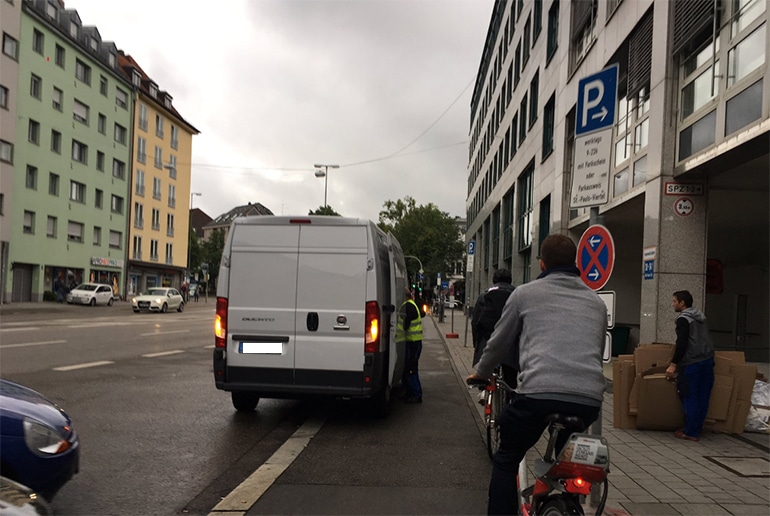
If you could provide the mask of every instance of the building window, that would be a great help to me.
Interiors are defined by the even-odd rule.
[[[124,200],[123,198],[113,194],[111,197],[111,212],[119,214],[123,214]]]
[[[528,16],[524,27],[522,53],[522,68],[524,68],[529,58],[530,54],[531,28],[531,17]]]
[[[162,169],[163,164],[162,163],[162,150],[159,146],[155,146],[155,150],[154,163],[155,168]]]
[[[40,100],[42,96],[42,79],[38,76],[32,73],[30,83],[30,95],[34,98]]]
[[[125,181],[125,163],[117,159],[113,159],[112,176]]]
[[[109,247],[115,249],[120,249],[122,246],[122,233],[117,231],[110,230],[109,235]]]
[[[34,144],[39,145],[40,135],[40,123],[34,120],[30,120],[28,128],[28,141]]]
[[[24,210],[23,227],[23,233],[28,234],[34,234],[35,224],[35,212]]]
[[[160,230],[160,212],[157,208],[153,208],[152,213],[152,218],[151,223],[153,231],[154,230]]]
[[[32,166],[28,164],[26,168],[25,185],[27,189],[36,190],[37,188],[37,179],[38,171],[37,167]]]
[[[146,139],[140,136],[137,139],[137,160],[139,163],[146,164]]]
[[[87,164],[88,147],[84,144],[78,141],[73,139],[72,144],[72,158],[73,160],[83,164]]]
[[[623,0],[607,0],[607,18],[609,19],[612,15],[615,12],[622,1]]]
[[[679,137],[679,159],[680,161],[702,150],[711,145],[715,142],[716,116],[716,111],[714,110],[680,132]]]
[[[712,59],[714,47],[710,39],[691,52],[686,52],[682,55],[689,55],[681,67],[681,121],[685,119],[715,99],[719,91],[719,78],[714,75],[719,75],[720,61],[715,59],[712,73]],[[717,38],[717,53],[719,45]]]
[[[530,84],[530,88],[529,93],[530,97],[529,112],[529,124],[530,130],[537,120],[538,114],[538,99],[539,95],[538,91],[539,87],[539,70],[537,70]]]
[[[134,227],[139,228],[143,228],[143,206],[140,202],[135,202],[133,220],[134,218]]]
[[[766,8],[766,0],[731,0],[733,14],[731,26],[731,39],[749,26],[752,22],[760,17],[764,12]]]
[[[517,139],[518,131],[518,113],[516,113],[512,119],[511,130],[511,158],[512,160],[517,151],[518,143],[518,137]]]
[[[728,52],[728,88],[762,66],[765,62],[766,30],[766,24],[763,24],[744,39]]]
[[[9,164],[13,164],[13,152],[14,148],[12,143],[0,139],[0,161]]]
[[[133,243],[132,258],[136,260],[142,260],[142,236],[133,236]]]
[[[161,197],[161,181],[159,178],[155,177],[153,179],[153,198],[159,200]]]
[[[148,125],[148,110],[146,105],[140,103],[139,108],[139,121],[138,125],[141,130],[147,131]]]
[[[173,262],[173,244],[169,243],[166,243],[166,259],[165,263],[168,264],[172,264]]]
[[[100,94],[106,97],[107,97],[108,93],[108,81],[106,77],[102,75],[100,77],[100,84],[99,88]]]
[[[762,105],[763,81],[760,80],[747,88],[727,101],[725,115],[725,135],[729,135],[735,132],[762,117]]]
[[[171,125],[171,145],[172,149],[177,150],[178,148],[178,132],[179,132],[177,127],[173,125]],[[509,97],[510,99],[510,94]]]
[[[101,151],[97,151],[97,156],[96,169],[102,172],[104,172],[105,168],[105,154]]]
[[[521,101],[519,113],[520,117],[519,136],[519,144],[523,143],[526,137],[527,131],[527,110],[528,104],[527,93],[525,93]]]
[[[125,145],[127,138],[127,129],[119,124],[116,123],[114,127],[114,140],[119,143]]]
[[[18,60],[18,41],[7,33],[3,33],[3,53],[7,56],[15,60]]]
[[[63,91],[55,87],[53,89],[52,104],[53,108],[59,111],[63,111]]]
[[[156,136],[163,138],[164,136],[164,120],[160,114],[156,114]]]
[[[50,238],[56,238],[57,232],[57,217],[51,216],[47,216],[47,231],[46,235]]]
[[[516,88],[519,82],[521,74],[521,39],[517,45],[515,52],[514,59],[514,89]]]
[[[55,50],[55,64],[64,70],[65,67],[65,48],[56,43]]]
[[[77,79],[86,84],[90,85],[91,81],[91,71],[90,67],[78,59],[76,59],[76,67],[75,74]]]
[[[172,213],[168,213],[170,214],[167,214],[167,236],[173,237],[174,235],[174,216]]]
[[[88,125],[89,115],[89,107],[82,103],[77,100],[74,100],[73,111],[73,116],[74,120],[82,123]]]
[[[61,155],[61,148],[62,134],[58,131],[52,129],[51,138],[51,150],[56,153]]]
[[[532,237],[533,189],[533,181],[534,163],[531,162],[519,178],[517,182],[518,194],[517,226],[518,240],[518,244],[517,248],[519,252],[529,249],[531,247]]]
[[[0,86],[0,108],[7,109],[8,109],[8,106],[9,92],[8,88],[4,86]]]
[[[95,192],[95,207],[98,209],[103,209],[103,201],[104,195],[102,190],[100,189],[96,189]]]
[[[119,107],[123,108],[127,108],[127,93],[119,88],[116,88],[116,103]]]
[[[49,194],[57,197],[59,196],[59,192],[60,178],[58,174],[51,172],[49,175]]]
[[[543,6],[542,4],[543,0],[534,0],[533,13],[533,36],[532,45],[534,48],[534,44],[542,30],[542,14]]]
[[[633,177],[633,186],[637,186],[646,182],[647,160],[647,155],[644,155],[643,157],[634,162]]]
[[[553,145],[554,132],[555,116],[555,94],[552,94],[544,107],[543,133],[542,154],[542,159],[544,160],[550,155],[554,148]]]
[[[45,54],[44,53],[44,34],[40,31],[36,29],[33,29],[33,36],[32,47],[33,51],[41,55]]]
[[[150,246],[150,260],[153,261],[158,261],[158,241],[153,239],[151,239]]]
[[[105,115],[99,112],[98,117],[98,129],[99,133],[106,135],[106,126],[107,120]]]
[[[620,195],[628,191],[629,187],[629,169],[625,168],[619,172],[614,175],[613,188],[614,196]]]
[[[169,177],[173,179],[176,179],[177,175],[177,160],[175,155],[170,155],[169,160],[167,167],[169,171]]]
[[[135,176],[135,193],[138,195],[143,197],[145,192],[145,174],[143,170],[137,169]]]
[[[570,72],[574,71],[582,61],[590,49],[595,39],[595,31],[597,11],[597,0],[572,0],[571,50],[570,55]]]
[[[168,193],[168,206],[172,208],[176,207],[175,206],[175,185],[171,184],[169,184]]]
[[[102,227],[94,226],[93,231],[93,245],[97,246],[101,246]]]
[[[83,235],[84,225],[81,223],[72,221],[68,221],[68,240],[74,242],[83,242]]]
[[[85,202],[86,185],[82,183],[75,181],[70,181],[70,200],[81,203]]]

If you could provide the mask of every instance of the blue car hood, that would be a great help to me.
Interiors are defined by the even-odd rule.
[[[71,420],[67,414],[55,404],[37,392],[24,386],[0,379],[0,414],[4,420],[8,418],[21,420],[22,417],[29,417],[45,423],[58,430],[65,436],[70,434],[72,426]],[[3,435],[10,435],[22,431],[21,426],[2,424],[0,430]]]

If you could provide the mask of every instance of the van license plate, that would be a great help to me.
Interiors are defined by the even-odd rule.
[[[283,342],[239,342],[239,353],[248,354],[275,354],[279,355],[282,354],[283,346]]]

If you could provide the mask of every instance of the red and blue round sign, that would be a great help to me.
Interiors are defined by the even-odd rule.
[[[592,225],[583,233],[577,247],[577,265],[581,273],[581,277],[587,286],[595,291],[600,290],[608,281],[613,270],[615,257],[614,242],[607,228],[602,225]]]

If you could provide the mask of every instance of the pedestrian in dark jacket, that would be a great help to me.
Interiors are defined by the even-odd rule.
[[[504,269],[498,269],[493,276],[493,285],[479,296],[474,307],[472,318],[472,330],[474,350],[473,365],[477,363],[489,338],[493,333],[495,325],[501,316],[503,308],[508,298],[513,291],[511,271]]]
[[[690,291],[682,290],[673,293],[672,307],[679,315],[676,320],[676,344],[673,358],[666,372],[667,376],[672,376],[676,373],[677,390],[682,401],[686,426],[674,433],[676,437],[693,441],[698,441],[708,411],[710,398],[714,382],[714,348],[710,337],[705,315],[699,310],[692,307],[693,299]]]

